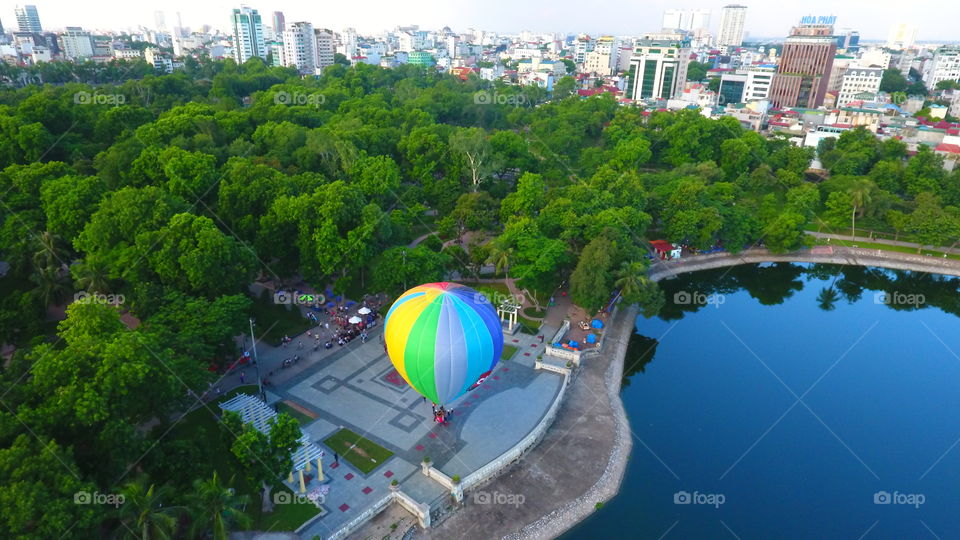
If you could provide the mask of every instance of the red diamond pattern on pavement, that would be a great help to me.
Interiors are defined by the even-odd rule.
[[[344,478],[347,480],[351,480],[354,476],[352,473],[348,473]]]
[[[418,451],[424,451],[425,447],[423,445],[419,444],[414,448]]]
[[[483,387],[485,389],[489,389],[492,388],[488,385],[484,384]]]
[[[362,489],[362,491],[364,494],[368,494],[372,492],[373,491],[372,488],[368,487],[366,487]]]
[[[535,348],[535,347],[539,346],[538,345],[534,343],[535,344],[531,344],[530,346]]]
[[[518,339],[514,339],[512,340],[514,343],[518,343],[519,341]]]
[[[501,378],[498,376],[493,376],[492,378],[495,380],[499,380]]]
[[[503,366],[502,371],[506,372],[510,370],[508,369],[510,368],[504,367]]]
[[[438,436],[435,433],[431,432],[428,436],[435,439]]]
[[[338,467],[339,465],[340,464],[336,462],[330,465],[331,470],[332,469],[334,469]]]
[[[391,471],[389,470],[384,473],[385,478],[389,478],[391,477],[395,474]]]
[[[340,511],[345,512],[350,508],[349,505],[348,505],[344,503],[338,507]]]
[[[462,407],[469,407],[470,405],[470,403],[466,402],[460,405]]]
[[[528,357],[532,355],[528,352],[526,352],[525,351],[524,356],[527,356]]]

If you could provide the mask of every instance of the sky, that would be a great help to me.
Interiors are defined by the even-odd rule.
[[[424,0],[420,1],[370,0],[355,2],[336,0],[250,0],[246,5],[259,10],[268,25],[273,11],[283,11],[288,22],[303,20],[335,30],[354,26],[361,34],[374,34],[399,26],[416,24],[425,29],[438,29],[448,25],[455,32],[465,31],[469,27],[506,33],[521,31],[629,35],[659,30],[663,9],[710,9],[712,30],[719,26],[721,7],[733,1],[687,0],[563,0],[535,1],[513,0]],[[737,2],[748,7],[746,31],[752,37],[783,37],[804,15],[837,15],[837,30],[848,28],[860,31],[862,39],[885,40],[892,21],[918,24],[920,41],[960,41],[960,2],[943,0],[913,0],[909,2],[885,0],[809,0],[789,2],[748,0]],[[128,0],[35,0],[44,30],[77,25],[89,30],[134,29],[140,25],[154,27],[154,10],[163,9],[168,27],[175,26],[179,11],[184,26],[196,29],[205,24],[224,30],[228,30],[231,10],[241,2],[169,0],[158,2],[132,2]],[[0,19],[6,29],[16,29],[12,3],[3,2],[0,6]]]

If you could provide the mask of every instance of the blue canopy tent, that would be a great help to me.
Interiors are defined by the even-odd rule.
[[[591,323],[591,326],[596,329],[601,329],[605,326],[604,325],[602,321],[598,319],[593,319]]]
[[[597,339],[596,335],[591,333],[586,336],[586,342],[591,344],[596,343]]]

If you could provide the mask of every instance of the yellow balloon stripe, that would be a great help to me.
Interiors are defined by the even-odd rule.
[[[399,373],[407,383],[413,386],[407,374],[404,353],[411,330],[417,319],[424,310],[443,290],[428,285],[422,285],[409,290],[395,302],[398,304],[389,315],[389,331],[385,331],[385,340],[388,355]],[[424,293],[417,296],[409,297],[417,293]]]

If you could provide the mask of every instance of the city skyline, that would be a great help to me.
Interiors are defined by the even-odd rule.
[[[502,0],[493,0],[479,4],[458,5],[434,0],[417,2],[418,9],[411,9],[410,5],[375,1],[360,11],[350,4],[327,4],[322,9],[314,4],[291,1],[243,3],[268,16],[264,24],[271,24],[272,12],[283,11],[287,21],[308,21],[318,26],[338,29],[353,27],[363,34],[375,34],[398,26],[413,25],[437,29],[448,26],[456,32],[463,32],[469,27],[504,33],[515,33],[526,30],[538,33],[576,33],[632,35],[659,30],[664,11],[670,9],[710,9],[711,32],[717,33],[723,7],[731,2],[696,0],[681,3],[659,0],[628,4],[615,0],[597,0],[586,13],[572,2],[554,2],[542,5],[509,3]],[[838,29],[849,28],[859,31],[864,40],[885,40],[892,24],[903,22],[919,26],[919,41],[957,41],[952,22],[960,15],[960,7],[948,8],[931,0],[918,0],[909,13],[898,13],[896,20],[889,19],[889,10],[864,0],[856,0],[840,4],[823,0],[810,0],[801,7],[786,9],[769,3],[739,2],[748,7],[745,28],[748,38],[785,38],[802,17],[810,15],[836,15]],[[86,29],[122,31],[155,26],[157,6],[121,4],[111,0],[95,12],[65,0],[45,0],[36,3],[45,30],[78,25]],[[168,28],[179,11],[184,25],[194,29],[206,24],[225,32],[230,32],[230,13],[240,2],[218,2],[199,5],[178,0],[163,3]],[[0,20],[13,19],[12,5],[7,13],[0,14]],[[934,12],[941,13],[938,17],[924,16]]]

